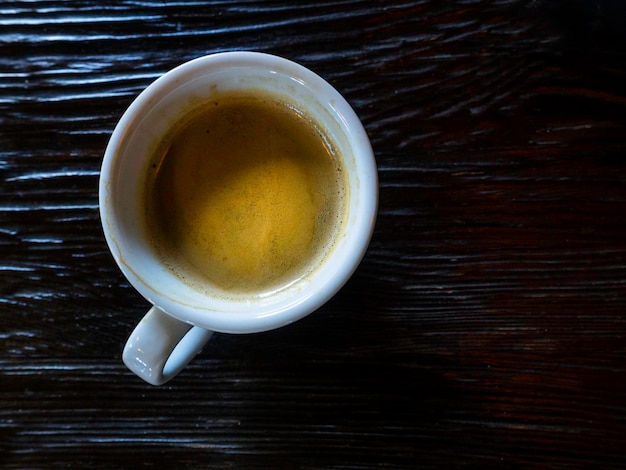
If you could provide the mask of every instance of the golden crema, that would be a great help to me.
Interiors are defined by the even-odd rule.
[[[207,283],[233,293],[260,293],[277,288],[299,278],[315,267],[331,248],[345,215],[346,183],[341,159],[325,134],[312,120],[292,107],[270,96],[255,94],[224,94],[182,119],[155,154],[145,188],[146,227],[155,249],[164,261],[179,277],[196,284]]]

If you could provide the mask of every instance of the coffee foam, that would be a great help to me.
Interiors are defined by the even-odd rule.
[[[233,162],[211,162],[215,166],[224,165],[221,182],[227,186],[236,180],[239,188],[224,188],[219,197],[225,198],[220,208],[236,210],[236,192],[240,191],[252,193],[241,197],[241,207],[251,203],[265,207],[265,212],[257,210],[245,216],[250,221],[257,215],[270,212],[274,204],[272,218],[279,227],[278,234],[284,238],[306,224],[317,227],[327,227],[324,231],[309,229],[312,238],[306,242],[313,247],[306,263],[267,283],[246,282],[247,288],[235,287],[227,282],[211,279],[212,262],[206,263],[211,257],[198,252],[199,239],[203,237],[203,230],[193,230],[192,226],[208,228],[214,235],[207,245],[210,252],[220,241],[220,237],[235,237],[237,233],[217,233],[221,231],[238,231],[245,235],[243,244],[233,244],[235,252],[242,251],[231,270],[237,276],[246,275],[246,268],[254,267],[262,277],[269,277],[261,272],[268,261],[273,265],[277,263],[290,264],[290,252],[298,244],[272,248],[272,237],[268,238],[269,248],[260,250],[264,232],[263,224],[254,223],[254,229],[246,230],[246,224],[228,227],[210,222],[221,218],[200,205],[189,211],[188,179],[207,177],[191,163],[187,169],[184,164],[171,165],[177,173],[173,178],[184,182],[178,189],[166,188],[160,195],[164,206],[173,205],[173,212],[169,212],[167,217],[177,217],[180,223],[173,227],[174,240],[193,232],[189,238],[196,240],[181,251],[169,248],[172,234],[166,235],[152,229],[155,222],[155,214],[147,213],[146,226],[154,247],[163,263],[184,282],[196,290],[221,297],[238,299],[265,295],[285,288],[308,276],[318,268],[330,254],[345,222],[347,207],[347,184],[342,159],[326,134],[309,118],[292,106],[276,102],[276,97],[266,96],[253,98],[244,94],[242,98],[255,101],[271,101],[273,106],[279,106],[284,113],[287,108],[299,121],[307,123],[305,127],[315,133],[314,140],[327,154],[332,168],[330,185],[336,193],[332,195],[333,204],[319,204],[313,215],[305,215],[312,202],[305,191],[296,191],[285,201],[286,187],[274,187],[275,195],[267,194],[268,180],[272,177],[256,162],[244,171],[239,167],[228,168]],[[188,135],[180,137],[186,130],[193,133],[198,119],[211,106],[218,108],[234,97],[229,95],[215,97],[201,108],[194,109],[175,125],[172,132],[160,145],[151,163],[155,170],[145,183],[148,188],[154,187],[158,175],[166,169],[168,154],[191,152],[195,142]],[[303,186],[310,177],[306,168],[299,167],[288,159],[283,159],[285,181],[296,187]],[[230,179],[223,176],[231,172],[250,173]],[[246,142],[254,144],[262,139],[258,136],[249,136]],[[211,153],[223,155],[225,150],[214,148]],[[185,208],[186,214],[181,215],[176,207]],[[206,268],[198,267],[196,261],[202,261]],[[220,188],[211,188],[210,192],[218,193]],[[243,268],[236,266],[237,262],[243,262]],[[197,222],[206,217],[206,223]],[[233,137],[225,134],[228,141]],[[263,256],[254,255],[263,251]],[[214,126],[209,131],[216,132]]]

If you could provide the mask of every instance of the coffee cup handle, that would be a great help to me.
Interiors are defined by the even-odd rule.
[[[122,354],[123,361],[130,370],[147,382],[153,385],[162,385],[177,375],[201,350],[212,335],[212,331],[187,324],[168,315],[154,305],[135,328],[128,339]]]

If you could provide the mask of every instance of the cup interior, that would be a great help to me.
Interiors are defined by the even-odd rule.
[[[232,333],[247,333],[267,330],[288,324],[312,312],[333,296],[352,274],[363,257],[373,230],[377,207],[377,172],[374,157],[368,137],[359,119],[346,101],[331,85],[309,70],[289,60],[257,52],[231,52],[206,56],[183,64],[156,80],[138,96],[121,118],[111,137],[104,156],[100,179],[100,212],[106,240],[117,263],[131,284],[150,302],[176,318],[210,330]],[[274,293],[246,298],[230,296],[209,286],[205,289],[193,288],[172,273],[152,250],[142,222],[142,185],[149,161],[164,135],[182,116],[193,108],[208,103],[215,94],[235,90],[259,90],[270,93],[302,110],[322,126],[343,157],[348,176],[348,199],[347,220],[334,248],[322,264],[309,275],[295,283]]]

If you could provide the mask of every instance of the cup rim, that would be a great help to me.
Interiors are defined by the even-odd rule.
[[[285,58],[265,53],[249,51],[232,51],[212,54],[193,59],[174,68],[155,80],[137,96],[122,115],[111,136],[103,158],[99,183],[99,204],[101,221],[106,241],[118,266],[133,287],[151,303],[175,318],[210,330],[231,333],[249,333],[270,330],[293,322],[316,310],[329,300],[350,278],[360,263],[368,247],[375,224],[378,202],[378,181],[375,157],[368,137],[360,120],[352,108],[339,92],[325,80],[304,66]],[[115,169],[118,162],[118,152],[131,129],[136,126],[142,115],[171,88],[187,81],[198,74],[235,67],[269,67],[290,74],[314,89],[319,87],[332,96],[333,111],[348,129],[347,135],[352,144],[356,167],[359,174],[359,186],[349,198],[359,197],[357,213],[353,214],[354,226],[350,232],[350,238],[342,248],[342,263],[327,272],[327,278],[313,286],[307,286],[291,298],[279,304],[260,304],[256,302],[228,301],[233,309],[241,309],[227,314],[216,310],[208,297],[206,304],[202,306],[185,304],[168,295],[163,295],[158,286],[150,285],[140,266],[129,264],[126,259],[124,250],[128,250],[118,228],[116,209],[112,208],[115,188]],[[333,253],[325,264],[329,264],[337,256]]]

